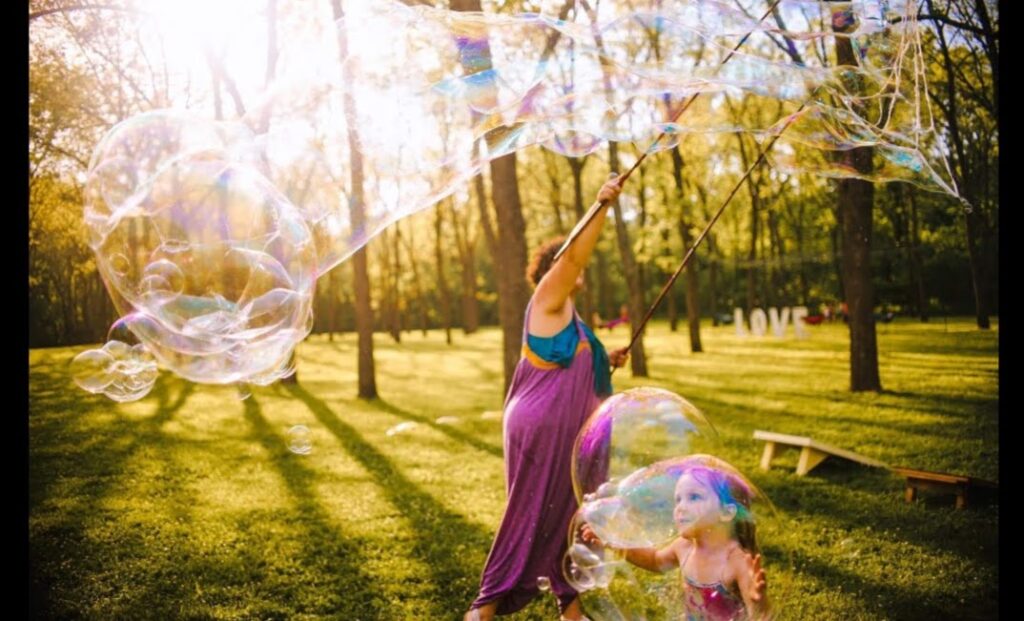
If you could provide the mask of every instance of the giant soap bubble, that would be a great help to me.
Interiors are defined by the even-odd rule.
[[[87,174],[85,219],[101,275],[127,326],[159,365],[195,382],[267,384],[288,373],[290,352],[309,333],[314,280],[353,254],[390,223],[437,203],[498,158],[535,144],[577,158],[597,150],[608,140],[632,143],[640,150],[672,148],[692,136],[744,132],[763,142],[782,133],[769,158],[779,169],[830,176],[909,181],[931,190],[957,193],[930,120],[915,3],[872,1],[841,3],[783,0],[763,23],[730,3],[708,0],[601,4],[599,11],[569,10],[560,15],[461,13],[389,0],[350,4],[345,20],[333,22],[325,3],[296,20],[281,20],[277,81],[267,87],[236,120],[214,121],[193,111],[151,111],[117,124],[96,147]],[[851,47],[857,66],[835,66],[821,50],[841,44]],[[872,167],[852,166],[846,153],[868,145],[876,150]],[[682,116],[675,118],[682,103],[699,94]],[[733,45],[750,34],[739,53],[730,55]],[[760,114],[737,114],[740,108],[758,109]],[[104,382],[102,373],[84,383]]]
[[[577,436],[572,457],[572,479],[578,503],[617,495],[620,483],[655,462],[706,450],[717,441],[717,433],[701,412],[687,400],[668,390],[651,387],[641,387],[619,393],[604,401],[587,420]]]
[[[308,333],[317,256],[308,227],[298,210],[259,172],[259,159],[246,149],[251,139],[244,130],[221,124],[205,123],[175,112],[153,112],[116,127],[95,151],[87,189],[86,220],[100,272],[118,308],[125,316],[126,326],[161,365],[188,379],[205,383],[268,383],[284,374],[292,349]]]

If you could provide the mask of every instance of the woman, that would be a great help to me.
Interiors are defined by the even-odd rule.
[[[566,583],[561,567],[569,523],[577,508],[571,481],[571,459],[573,443],[584,422],[602,400],[611,394],[610,365],[623,366],[629,353],[626,348],[608,353],[576,312],[572,296],[584,286],[583,274],[606,218],[606,209],[622,191],[618,177],[605,183],[597,196],[603,206],[558,261],[553,261],[562,240],[551,240],[537,252],[526,274],[536,288],[526,310],[522,354],[505,401],[504,448],[508,504],[485,566],[478,596],[465,616],[465,621],[488,621],[498,614],[511,614],[521,609],[539,593],[538,578],[547,578],[558,600],[563,620],[583,619],[577,593]]]

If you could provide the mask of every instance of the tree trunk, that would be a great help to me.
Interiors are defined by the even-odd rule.
[[[391,291],[392,301],[389,330],[392,337],[396,343],[400,343],[403,324],[402,309],[401,276],[400,243],[400,230],[396,227],[392,235],[393,245],[389,251],[392,260],[391,279]]]
[[[760,200],[759,191],[752,173],[747,180],[747,185],[751,200],[750,243],[747,259],[747,275],[746,296],[747,314],[748,318],[754,308],[763,304],[764,300],[757,300],[756,287],[757,276],[756,272],[757,246],[760,235],[759,225],[760,213]],[[742,163],[745,170],[749,168],[749,160],[742,134],[736,134],[740,149]]]
[[[690,342],[692,353],[699,353],[703,351],[700,336],[699,279],[697,258],[695,254],[686,268],[686,303]],[[676,186],[679,205],[677,224],[681,239],[684,257],[692,246],[693,240],[690,230],[690,225],[685,215],[685,197],[682,172],[683,168],[683,159],[677,145],[672,150],[673,176]]]
[[[768,209],[767,211],[772,253],[774,258],[771,282],[771,290],[774,294],[776,306],[787,306],[791,301],[785,297],[788,277],[785,267],[785,249],[779,227],[779,219],[775,209]]]
[[[614,303],[612,299],[612,286],[609,278],[607,261],[604,253],[595,248],[595,253],[597,264],[597,270],[598,290],[597,294],[598,298],[599,312],[604,312],[606,316],[612,317],[616,316],[618,307]]]
[[[909,245],[911,276],[916,295],[917,313],[921,322],[928,322],[928,303],[924,285],[923,270],[919,246],[919,225],[915,192],[911,189],[909,193]]]
[[[512,152],[490,161],[492,199],[497,215],[497,237],[488,231],[489,217],[483,209],[482,219],[495,267],[498,293],[499,315],[503,336],[504,394],[508,390],[521,350],[522,329],[526,305],[530,295],[525,275],[527,260],[525,229],[516,174],[516,154]],[[491,69],[489,45],[485,43],[471,66],[465,66],[467,75]],[[456,11],[481,11],[481,0],[451,0],[450,9]],[[491,134],[484,137],[490,146]]]
[[[874,288],[871,276],[870,249],[871,245],[874,190],[873,183],[859,179],[848,178],[838,181],[838,206],[843,234],[842,259],[845,293],[849,311],[850,349],[850,391],[878,391],[882,389],[879,375],[875,323],[873,314],[874,300]],[[846,165],[851,166],[863,174],[869,174],[872,170],[873,148],[861,147],[842,153]],[[837,36],[836,43],[838,65],[856,66],[856,58],[849,39]]]
[[[629,294],[629,311],[631,332],[635,333],[639,328],[647,309],[643,298],[643,292],[640,281],[639,271],[624,220],[620,201],[616,200],[613,204],[616,234]],[[630,352],[631,370],[634,377],[648,377],[643,338],[641,333]],[[617,143],[609,141],[609,163],[612,170],[618,172],[620,167],[618,156]]]
[[[448,346],[452,344],[451,324],[452,324],[451,296],[444,267],[444,258],[442,236],[444,221],[444,206],[442,202],[435,206],[435,220],[434,224],[435,240],[435,259],[438,289],[440,301],[442,320]]]
[[[669,322],[670,332],[678,332],[678,310],[675,296],[673,291],[669,291],[666,296],[667,300],[667,313]],[[669,245],[670,231],[667,227],[662,229],[663,256],[667,258],[673,257]],[[662,275],[666,281],[672,276],[672,271],[665,271]],[[666,202],[668,199],[667,190],[665,193]],[[685,247],[683,251],[685,255]]]
[[[525,229],[516,175],[516,154],[512,153],[494,160],[490,163],[492,186],[492,197],[497,213],[499,245],[499,255],[495,261],[495,266],[502,266],[496,271],[499,299],[499,316],[503,334],[504,394],[508,389],[521,353],[525,309],[530,293],[525,275],[527,260]]]
[[[802,200],[797,210],[796,236],[797,250],[797,254],[799,258],[800,303],[806,306],[809,302],[809,285],[804,257],[804,252],[805,248],[804,239],[805,232],[804,225],[804,216],[805,210]]]
[[[974,207],[965,212],[965,234],[976,309],[976,319],[979,329],[990,329],[986,275],[977,245],[979,241],[979,227],[981,216],[975,211],[982,207],[976,187],[979,171],[971,167],[966,152],[965,139],[960,130],[958,97],[962,96],[957,92],[954,63],[942,24],[938,24],[936,30],[947,78],[946,83],[947,105],[942,108],[948,124],[955,165],[953,170],[958,170],[958,179],[960,190]],[[988,35],[992,34],[983,2],[977,2],[980,7],[979,16]],[[998,77],[997,67],[993,64],[994,92],[997,93]],[[932,1],[928,0],[929,12],[935,13]],[[998,59],[990,54],[990,62]],[[989,36],[988,41],[994,42]],[[991,51],[996,52],[994,46]]]
[[[408,238],[403,240],[403,245],[406,251],[407,256],[413,275],[413,288],[416,295],[422,336],[427,337],[428,319],[428,308],[422,280],[420,276],[419,263],[414,255],[414,251],[415,243],[413,238],[415,227],[409,227]],[[395,222],[396,232],[400,230],[401,221]]]
[[[373,351],[373,320],[366,250],[365,246],[352,255],[355,301],[355,316],[358,335],[358,397],[372,400],[378,396],[375,379],[375,369]],[[343,100],[344,112],[347,120],[351,175],[350,222],[352,231],[361,231],[365,225],[365,207],[363,163],[355,123],[357,118],[354,98],[348,93]],[[346,25],[338,30],[339,53],[342,60],[348,57]],[[331,0],[333,15],[336,21],[345,18],[341,0]],[[348,84],[347,66],[343,64],[342,80]]]
[[[479,310],[476,295],[476,261],[475,257],[476,245],[476,235],[471,235],[468,224],[461,221],[467,218],[457,218],[454,209],[454,203],[452,203],[452,219],[461,269],[461,303],[463,332],[468,335],[474,333],[479,328]],[[477,197],[485,203],[486,199],[482,197]]]
[[[977,325],[979,329],[990,329],[989,310],[989,300],[986,271],[984,267],[984,261],[980,255],[978,245],[980,217],[972,208],[965,215],[965,230],[970,270],[972,275],[972,287],[975,300]]]

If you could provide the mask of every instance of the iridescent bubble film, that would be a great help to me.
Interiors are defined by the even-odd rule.
[[[624,391],[605,400],[584,424],[575,441],[572,459],[572,474],[574,490],[580,503],[590,500],[608,500],[618,496],[621,483],[638,471],[658,461],[706,450],[717,441],[717,434],[711,424],[695,406],[677,394],[661,388],[642,387]]]
[[[281,29],[275,81],[250,101],[240,117],[220,122],[187,110],[156,110],[127,119],[110,130],[93,152],[85,192],[85,221],[101,274],[120,314],[135,317],[126,325],[159,365],[195,382],[268,384],[290,373],[290,352],[312,329],[311,302],[316,279],[353,254],[390,223],[428,207],[465,184],[492,160],[536,144],[570,157],[590,154],[611,140],[658,152],[700,134],[747,133],[762,142],[781,134],[768,159],[780,170],[829,176],[909,181],[927,189],[957,194],[928,113],[927,84],[915,3],[866,0],[850,3],[783,0],[774,14],[759,22],[732,3],[707,0],[602,4],[593,12],[582,3],[559,15],[462,13],[386,0],[347,5],[347,19],[336,23],[315,10]],[[853,166],[850,149],[869,146],[876,150],[872,167]],[[857,66],[837,66],[831,58],[836,45],[849,47]],[[84,384],[95,389],[106,377],[83,369]],[[680,105],[699,94],[682,116],[676,118]],[[741,51],[729,57],[731,49],[748,34]],[[224,50],[229,57],[252,50]]]

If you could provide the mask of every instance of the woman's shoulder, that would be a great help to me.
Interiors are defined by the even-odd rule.
[[[556,313],[545,312],[534,305],[532,301],[526,308],[525,321],[526,335],[535,338],[552,339],[574,327],[576,316],[575,309],[570,303],[560,311]]]

